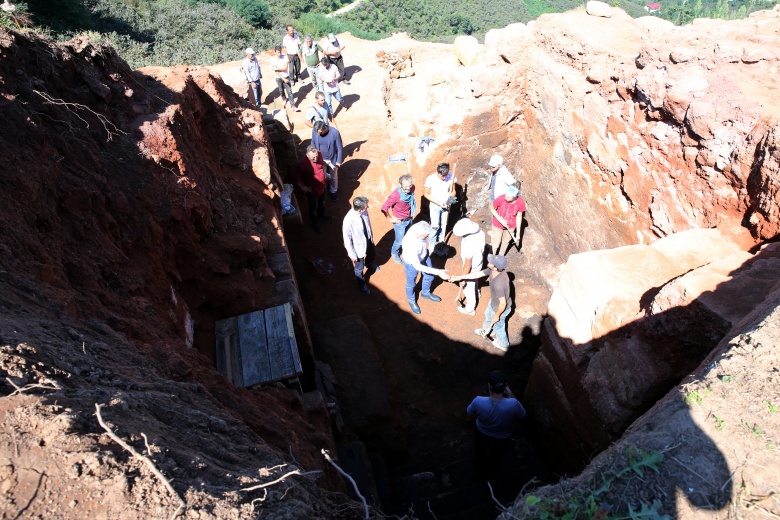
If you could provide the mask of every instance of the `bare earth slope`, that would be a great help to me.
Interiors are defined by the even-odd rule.
[[[94,416],[96,402],[104,405],[103,417],[123,439],[153,459],[185,501],[187,518],[246,518],[266,509],[277,518],[343,518],[345,498],[314,485],[342,489],[340,479],[328,469],[318,450],[331,447],[326,417],[305,414],[301,400],[292,392],[272,387],[254,391],[233,389],[215,369],[207,335],[195,330],[198,324],[275,302],[281,276],[278,254],[286,254],[278,218],[278,176],[268,162],[272,154],[263,129],[224,84],[203,69],[169,71],[159,80],[130,71],[111,49],[80,40],[59,46],[33,36],[4,31],[0,33],[0,108],[2,112],[0,182],[0,372],[0,418],[0,515],[4,518],[169,518],[179,504],[145,466],[104,435]],[[291,477],[270,488],[267,500],[253,503],[264,491],[243,492],[238,489],[277,478],[299,466],[327,473]]]

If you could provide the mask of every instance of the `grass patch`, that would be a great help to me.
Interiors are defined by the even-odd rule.
[[[623,496],[616,504],[615,486],[622,480],[629,478],[642,478],[648,470],[659,473],[665,455],[658,451],[648,452],[631,447],[624,452],[625,460],[624,465],[600,474],[598,478],[592,478],[588,485],[574,490],[561,498],[542,497],[535,495],[527,496],[521,510],[516,512],[524,518],[537,518],[543,520],[590,520],[595,518],[609,520],[645,519],[650,520],[670,520],[669,516],[661,512],[661,503],[657,500],[632,504],[626,501]]]

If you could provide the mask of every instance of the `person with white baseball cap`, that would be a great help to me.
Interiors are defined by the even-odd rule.
[[[249,46],[245,51],[246,57],[242,64],[242,70],[247,80],[247,82],[253,94],[255,106],[259,108],[261,104],[262,89],[260,81],[262,77],[261,69],[258,61],[255,55],[255,51]]]
[[[490,182],[489,186],[490,190],[490,200],[491,202],[500,196],[505,194],[509,186],[514,186],[517,181],[505,166],[503,157],[499,155],[493,155],[490,159],[488,165],[488,170],[491,174]]]

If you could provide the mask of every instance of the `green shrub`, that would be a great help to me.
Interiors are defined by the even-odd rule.
[[[299,34],[310,34],[317,39],[325,36],[329,33],[335,34],[349,31],[352,35],[362,39],[371,40],[376,40],[387,37],[380,32],[371,32],[358,28],[356,24],[348,22],[336,17],[328,18],[321,14],[315,13],[306,13],[300,17],[296,24],[296,28]]]
[[[268,4],[259,0],[227,0],[227,6],[231,8],[253,26],[255,27],[270,28],[272,17]]]

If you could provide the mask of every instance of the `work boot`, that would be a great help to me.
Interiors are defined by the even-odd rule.
[[[429,294],[421,294],[421,297],[429,300],[435,302],[440,302],[442,298],[438,296],[431,293],[427,293]]]
[[[461,306],[457,307],[458,312],[459,312],[466,315],[473,316],[476,314],[474,310],[468,310],[464,307],[459,307]]]
[[[479,328],[481,329],[477,329],[473,332],[479,336],[480,336],[483,338],[488,339],[488,336],[489,332],[484,330],[485,329]]]
[[[409,304],[411,309],[414,314],[421,314],[421,311],[419,307],[415,301],[409,301]]]

